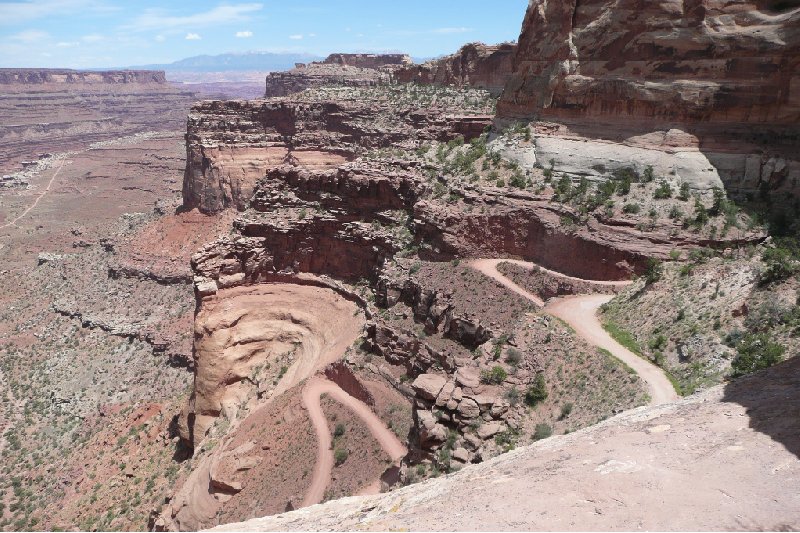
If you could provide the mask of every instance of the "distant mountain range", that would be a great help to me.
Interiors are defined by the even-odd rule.
[[[131,66],[130,69],[175,71],[190,72],[268,71],[281,71],[293,68],[296,63],[305,63],[321,60],[325,58],[305,53],[281,53],[259,52],[238,53],[240,54],[229,53],[218,55],[202,55],[187,58],[166,64],[154,64]]]

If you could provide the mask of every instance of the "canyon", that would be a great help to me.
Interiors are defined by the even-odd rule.
[[[799,523],[797,495],[787,490],[799,477],[798,379],[800,263],[796,232],[800,9],[746,0],[640,3],[617,0],[532,0],[517,43],[467,44],[452,55],[414,65],[406,54],[330,54],[327,59],[266,75],[264,98],[202,100],[167,83],[163,73],[149,71],[91,72],[21,69],[0,70],[3,172],[13,171],[0,190],[0,269],[12,282],[2,296],[0,379],[3,400],[0,529],[158,530],[543,529],[794,529]],[[766,346],[780,355],[742,378],[742,356]]]

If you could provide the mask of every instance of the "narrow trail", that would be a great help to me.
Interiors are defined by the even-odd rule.
[[[323,500],[324,494],[331,480],[331,475],[334,465],[334,457],[331,448],[332,441],[329,427],[321,406],[320,397],[324,392],[354,412],[361,419],[378,442],[395,464],[408,452],[406,448],[397,437],[373,412],[367,405],[348,394],[335,383],[320,377],[313,377],[305,386],[302,393],[302,404],[306,409],[316,433],[318,448],[311,484],[300,507],[305,507],[319,503]],[[374,483],[361,492],[373,492],[375,487]]]
[[[62,162],[49,181],[46,187],[35,199],[33,203],[14,219],[0,227],[0,229],[4,229],[8,227],[15,226],[17,222],[23,218],[38,205],[39,201],[49,192],[56,178],[65,164],[66,160],[62,160]]]
[[[509,262],[528,268],[538,267],[535,263],[517,260],[495,259],[480,259],[469,262],[471,267],[491,278],[510,290],[542,307],[550,314],[566,322],[584,339],[591,344],[606,350],[632,368],[647,385],[652,405],[657,405],[677,400],[678,396],[669,380],[660,368],[630,351],[613,339],[604,329],[597,315],[597,311],[601,305],[611,300],[614,296],[601,294],[572,296],[551,299],[547,302],[516,284],[497,270],[497,265],[504,262]],[[595,284],[624,286],[631,282],[605,282],[575,278],[551,271],[546,271],[556,276]]]

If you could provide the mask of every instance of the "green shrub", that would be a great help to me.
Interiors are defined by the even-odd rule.
[[[622,209],[624,213],[633,214],[638,214],[641,210],[641,206],[637,203],[627,203],[623,205],[623,209]]]
[[[562,420],[569,416],[571,413],[573,409],[573,405],[571,402],[567,402],[562,406],[560,415],[559,419]]]
[[[541,423],[536,425],[533,436],[533,440],[536,441],[544,439],[549,437],[553,434],[552,428],[549,424]]]
[[[343,436],[346,430],[344,423],[337,423],[335,427],[334,433],[334,437],[339,437]]]
[[[348,459],[349,453],[346,448],[337,448],[334,453],[335,464],[338,466],[342,464]]]
[[[659,334],[658,336],[653,338],[648,344],[649,348],[652,350],[662,350],[666,347],[667,343],[667,338],[663,334]]]
[[[673,192],[671,187],[666,181],[662,181],[659,186],[654,193],[654,199],[666,199],[671,197]]]
[[[484,369],[480,374],[480,381],[485,384],[500,384],[504,382],[507,377],[507,371],[501,366],[497,365],[489,369]]]
[[[679,192],[678,199],[682,201],[688,201],[690,194],[689,184],[686,182],[682,182],[680,188]]]
[[[785,352],[785,347],[771,341],[768,335],[763,333],[745,335],[738,344],[736,357],[732,360],[732,377],[739,377],[763,369],[767,368],[781,361]]]
[[[507,352],[506,358],[506,362],[511,365],[515,367],[519,365],[522,360],[522,353],[518,350],[514,348],[509,348]]]
[[[759,284],[764,285],[786,279],[794,275],[798,270],[798,266],[795,261],[791,250],[781,246],[777,246],[774,248],[768,248],[762,255],[762,259],[765,264],[765,268],[761,273],[759,277]]]
[[[541,372],[536,377],[534,383],[527,388],[525,395],[525,402],[527,405],[532,407],[543,401],[548,397],[548,393],[544,376]]]
[[[663,267],[662,262],[658,260],[653,258],[649,258],[647,262],[647,266],[644,275],[645,280],[647,285],[654,283],[658,281],[662,278],[663,274]]]

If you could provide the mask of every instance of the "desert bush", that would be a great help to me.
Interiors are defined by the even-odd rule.
[[[662,262],[658,260],[653,258],[648,258],[646,269],[644,275],[645,280],[647,285],[654,283],[658,281],[662,278],[663,274],[663,267]]]
[[[690,194],[689,184],[686,182],[682,182],[679,191],[678,199],[682,201],[688,201]]]
[[[341,423],[337,423],[334,430],[334,437],[339,437],[343,436],[346,430],[345,424]]]
[[[739,377],[760,370],[767,368],[781,361],[785,352],[785,347],[770,340],[769,336],[765,333],[759,333],[755,334],[746,334],[739,342],[737,348],[737,354],[732,362],[732,377]]]
[[[484,369],[480,374],[480,381],[485,384],[500,384],[504,382],[507,377],[507,372],[502,366],[496,365],[490,369]]]
[[[514,348],[509,348],[506,355],[506,362],[511,365],[515,367],[519,365],[522,360],[522,353],[518,350]]]
[[[654,199],[666,199],[671,197],[673,192],[671,186],[666,181],[662,181],[659,186],[654,192]]]
[[[571,413],[573,409],[573,404],[570,402],[568,402],[563,405],[562,406],[560,415],[559,419],[562,420],[569,416]]]
[[[335,464],[338,466],[342,464],[348,459],[349,453],[346,448],[337,448],[334,453]]]
[[[796,261],[796,254],[791,245],[786,245],[786,241],[779,241],[774,248],[769,248],[764,251],[762,255],[762,260],[765,264],[764,270],[760,273],[759,282],[763,286],[777,281],[781,281],[792,276],[800,270]]]
[[[548,393],[544,376],[543,374],[539,373],[536,377],[533,384],[528,387],[525,394],[525,402],[527,405],[532,407],[543,401],[548,397]]]
[[[505,394],[505,398],[509,401],[510,406],[515,407],[520,403],[521,398],[521,394],[518,388],[515,386],[508,390]]]
[[[553,434],[552,428],[549,424],[541,423],[536,425],[533,435],[533,440],[538,441],[549,437]]]
[[[641,206],[637,203],[627,203],[623,205],[623,209],[622,209],[624,213],[632,214],[636,214],[640,212],[641,210]]]

